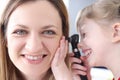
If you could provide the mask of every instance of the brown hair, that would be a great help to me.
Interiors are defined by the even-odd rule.
[[[6,45],[6,39],[5,34],[6,36],[6,30],[9,19],[9,18],[12,13],[18,6],[27,2],[31,2],[29,1],[34,2],[38,0],[9,0],[9,1],[2,15],[0,23],[0,57],[1,55],[0,60],[0,79],[3,80],[18,80],[19,77],[21,79],[19,80],[24,80],[20,74],[19,70],[14,66],[10,59],[8,55],[8,53]],[[62,21],[62,27],[63,35],[66,37],[68,37],[69,33],[69,29],[68,16],[66,8],[62,0],[46,0],[49,1],[56,9],[57,10],[58,10],[60,16]],[[48,80],[54,80],[54,79],[53,75],[51,71],[52,70],[48,71],[50,75],[47,77],[49,77]]]
[[[82,10],[78,18],[77,22],[77,26],[81,26],[86,18],[91,19],[92,19],[98,23],[99,24],[105,25],[109,25],[111,23],[112,24],[114,22],[120,22],[120,0],[99,0],[97,1],[93,4],[86,7]]]

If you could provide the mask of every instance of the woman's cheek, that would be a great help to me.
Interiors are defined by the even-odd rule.
[[[25,43],[25,39],[11,39],[9,38],[7,42],[8,49],[11,53],[11,50],[13,52],[17,52],[21,51],[24,47]]]
[[[49,50],[51,54],[55,54],[56,51],[59,46],[59,40],[54,40],[52,41],[48,42],[50,41],[46,42],[46,46],[48,50]]]

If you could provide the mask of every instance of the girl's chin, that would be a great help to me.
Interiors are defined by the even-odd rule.
[[[95,63],[96,60],[93,60],[89,58],[88,61],[88,66],[93,67],[97,66],[96,65],[96,61]]]

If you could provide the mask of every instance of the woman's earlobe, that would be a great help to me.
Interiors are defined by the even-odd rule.
[[[120,42],[120,23],[116,23],[112,26],[113,30],[112,37],[112,42],[117,43],[115,42]]]

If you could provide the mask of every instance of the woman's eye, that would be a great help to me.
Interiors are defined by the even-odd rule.
[[[52,35],[57,34],[53,31],[51,30],[48,30],[41,32],[46,35]]]
[[[12,33],[19,35],[24,35],[28,33],[27,31],[20,29],[17,30]]]

